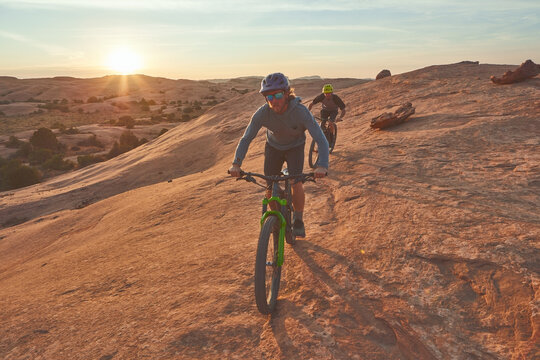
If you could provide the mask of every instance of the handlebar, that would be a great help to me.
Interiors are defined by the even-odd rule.
[[[265,175],[256,173],[240,171],[240,177],[236,178],[236,180],[243,180],[254,183],[259,185],[254,177],[257,177],[268,181],[275,182],[286,181],[292,179],[298,179],[302,182],[310,181],[315,182],[315,175],[313,172],[309,173],[304,173],[296,175]]]
[[[315,182],[315,176],[313,172],[309,173],[304,173],[296,175],[266,175],[255,173],[241,171],[240,174],[239,180],[245,180],[250,181],[249,178],[256,177],[266,180],[274,182],[278,182],[293,179],[299,179],[303,182],[307,181],[311,181]]]

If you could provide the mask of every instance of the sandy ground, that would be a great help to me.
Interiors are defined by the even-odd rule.
[[[226,177],[236,144],[253,112],[262,103],[259,95],[251,93],[217,106],[195,121],[180,125],[147,144],[111,160],[23,189],[0,194],[0,269],[0,358],[9,359],[533,359],[540,358],[539,271],[540,199],[540,77],[519,84],[499,86],[490,83],[489,75],[499,75],[516,66],[458,64],[431,67],[344,89],[336,88],[350,109],[345,121],[339,124],[338,142],[332,156],[330,177],[307,187],[306,238],[287,248],[277,312],[270,316],[259,315],[253,297],[253,271],[262,194],[258,187]],[[369,128],[370,119],[408,101],[416,107],[416,114],[406,123],[381,132]],[[243,169],[261,173],[264,138],[262,131],[251,147]],[[297,87],[297,93],[310,101],[320,87]]]

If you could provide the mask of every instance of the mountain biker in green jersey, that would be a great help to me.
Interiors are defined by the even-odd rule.
[[[342,121],[344,116],[346,112],[345,105],[341,98],[337,95],[333,93],[334,91],[332,84],[325,84],[322,89],[322,93],[317,96],[308,107],[311,112],[312,106],[318,103],[322,103],[322,108],[320,114],[322,120],[327,120],[331,128],[332,133],[335,134],[335,122]],[[342,110],[341,111],[340,117],[336,120],[338,113],[338,109]]]
[[[315,178],[323,178],[328,172],[329,148],[326,138],[310,111],[301,102],[300,98],[296,97],[287,77],[281,73],[271,73],[262,80],[260,92],[265,98],[266,103],[253,114],[251,120],[237,146],[233,162],[229,172],[234,177],[240,176],[242,162],[248,150],[250,144],[262,126],[266,128],[266,139],[264,165],[264,175],[280,175],[285,160],[290,175],[300,175],[303,171],[305,139],[306,141],[305,131],[308,130],[311,136],[317,143],[319,147],[319,166],[314,170]],[[292,184],[293,206],[294,210],[293,223],[293,234],[298,237],[305,237],[305,230],[303,220],[303,213],[305,201],[305,195],[302,181]],[[272,193],[271,182],[267,182],[266,198],[270,198]]]

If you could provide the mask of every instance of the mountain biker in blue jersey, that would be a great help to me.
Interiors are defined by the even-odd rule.
[[[342,121],[344,116],[346,112],[345,105],[341,98],[337,95],[333,93],[334,90],[332,84],[325,84],[322,89],[322,93],[317,96],[308,107],[311,112],[312,106],[318,103],[322,103],[322,108],[320,114],[322,120],[327,120],[331,128],[332,133],[335,134],[335,122]],[[336,120],[338,113],[338,109],[342,110],[341,111],[340,117]]]
[[[266,138],[264,168],[264,175],[280,175],[285,160],[290,175],[300,175],[303,171],[305,139],[306,141],[305,131],[308,130],[312,138],[317,142],[319,149],[319,166],[314,170],[315,178],[321,178],[326,176],[328,170],[329,152],[328,142],[321,129],[308,109],[300,102],[300,98],[296,97],[287,77],[281,73],[273,73],[268,75],[262,80],[260,92],[267,102],[254,113],[236,149],[235,156],[229,172],[233,177],[240,177],[241,165],[250,144],[262,126],[266,128]],[[305,195],[302,181],[292,185],[293,206],[294,210],[293,223],[293,234],[298,237],[305,237],[305,230],[303,220],[303,213],[305,201]],[[272,193],[271,182],[268,182],[266,197],[270,198]]]

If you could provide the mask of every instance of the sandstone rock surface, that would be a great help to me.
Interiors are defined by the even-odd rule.
[[[20,190],[0,193],[0,219],[27,218],[23,223],[0,230],[0,359],[348,359],[367,360],[410,359],[469,359],[526,360],[540,358],[540,243],[540,122],[539,78],[534,78],[518,86],[497,87],[488,82],[490,74],[508,71],[516,66],[455,64],[429,67],[340,90],[340,96],[347,104],[347,121],[341,122],[338,142],[330,160],[330,177],[306,186],[306,239],[285,248],[285,262],[276,313],[269,317],[258,314],[253,295],[253,270],[263,192],[252,184],[235,181],[226,175],[239,138],[263,99],[256,91],[220,104],[192,122],[182,124],[146,144],[108,161]],[[420,115],[388,131],[372,131],[369,123],[390,101],[397,105],[412,101]],[[242,169],[261,173],[265,136],[262,130],[251,146]],[[320,93],[321,84],[292,85],[304,99]]]
[[[536,64],[529,59],[520,65],[516,70],[512,71],[508,71],[504,73],[501,77],[491,76],[490,78],[493,83],[498,84],[509,84],[524,81],[530,78],[534,77],[540,73],[540,65]]]
[[[408,120],[411,115],[415,113],[415,109],[410,102],[408,102],[399,107],[394,113],[384,113],[372,119],[370,126],[372,128],[381,129],[386,128],[400,124]]]
[[[384,69],[377,74],[376,79],[377,80],[387,77],[389,77],[391,76],[391,72],[389,71],[390,70]]]

